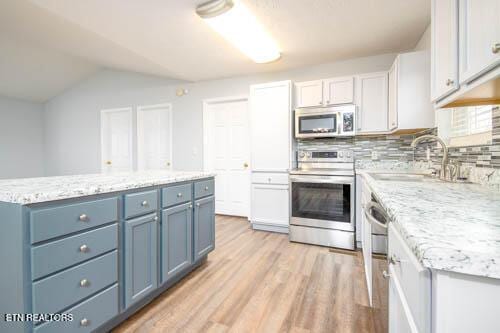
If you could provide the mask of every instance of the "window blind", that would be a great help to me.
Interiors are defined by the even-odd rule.
[[[489,105],[484,106],[476,106],[456,108],[452,111],[451,137],[458,137],[482,133],[491,131],[492,121],[492,110],[493,106]]]

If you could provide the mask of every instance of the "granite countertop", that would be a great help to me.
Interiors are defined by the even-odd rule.
[[[390,219],[418,260],[427,268],[448,271],[493,278],[500,278],[500,193],[492,190],[487,187],[475,184],[453,183],[438,181],[425,182],[376,180],[370,176],[371,170],[358,170],[357,173],[362,175],[388,214]]]
[[[167,171],[160,170],[154,171],[129,172],[112,174],[94,174],[33,178],[11,179],[0,180],[0,201],[24,205],[42,202],[58,200],[126,190],[192,180],[210,177],[212,177],[216,174],[203,172]]]

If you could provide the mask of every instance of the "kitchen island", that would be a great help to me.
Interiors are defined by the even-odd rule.
[[[141,308],[204,262],[215,246],[214,174],[199,172],[148,171],[112,174],[100,174],[0,180],[0,263],[3,271],[0,277],[0,332],[36,332],[107,331]]]
[[[389,326],[396,332],[500,332],[500,322],[497,317],[500,303],[500,192],[477,184],[451,183],[430,177],[412,178],[403,174],[399,177],[380,177],[380,172],[362,170],[357,172],[364,192],[369,192],[382,207],[388,219],[388,270],[385,276],[389,278]],[[364,228],[369,228],[368,218],[363,218]]]

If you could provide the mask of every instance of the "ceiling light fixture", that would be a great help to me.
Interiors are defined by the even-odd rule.
[[[279,59],[281,55],[278,46],[262,27],[255,17],[240,1],[226,0],[213,0],[202,4],[197,7],[196,13],[207,22],[210,27],[239,49],[243,53],[257,63],[267,63]]]

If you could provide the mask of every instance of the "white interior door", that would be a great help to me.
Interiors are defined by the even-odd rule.
[[[131,171],[133,167],[132,146],[132,108],[121,108],[101,111],[101,170],[104,172],[118,172]]]
[[[249,124],[248,99],[240,99],[224,100],[204,103],[204,170],[216,173],[215,208],[217,214],[241,216],[249,216],[250,188],[250,177]]]
[[[172,116],[171,107],[168,103],[163,105],[141,106],[137,108],[137,164],[138,170],[154,170],[163,169],[172,170]]]

